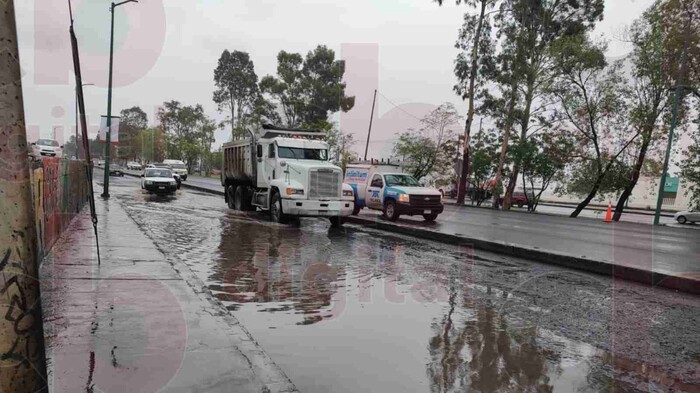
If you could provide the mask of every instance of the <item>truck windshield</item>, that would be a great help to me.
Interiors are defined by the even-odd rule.
[[[278,156],[281,158],[296,159],[317,160],[321,160],[326,161],[328,157],[327,150],[325,149],[308,149],[302,148],[290,147],[278,146]]]
[[[416,187],[420,187],[420,184],[413,176],[409,175],[395,174],[397,175],[385,175],[386,183],[387,186],[401,186]]]

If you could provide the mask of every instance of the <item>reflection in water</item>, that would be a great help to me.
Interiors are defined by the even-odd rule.
[[[263,225],[257,222],[235,221],[231,220],[224,222],[216,269],[209,279],[217,283],[210,286],[220,300],[230,304],[228,309],[237,310],[244,303],[270,304],[263,311],[293,311],[303,316],[299,324],[311,324],[332,316],[332,310],[326,310],[331,304],[333,295],[344,280],[344,268],[329,264],[330,259],[327,244],[308,244],[318,241],[319,237],[313,234],[307,234],[294,227]]]
[[[169,258],[179,258],[191,268],[263,345],[305,392],[339,391],[528,392],[567,391],[593,392],[697,391],[699,361],[696,332],[700,316],[697,298],[618,283],[613,286],[603,278],[469,250],[348,227],[343,230],[330,230],[326,221],[305,219],[301,226],[281,226],[258,221],[255,217],[227,212],[220,200],[185,192],[169,203],[155,203],[127,195],[124,207]]]
[[[553,388],[549,383],[547,360],[544,353],[536,344],[537,333],[534,327],[523,330],[509,329],[508,322],[504,315],[500,314],[489,298],[480,303],[475,301],[468,296],[464,296],[463,307],[469,311],[467,317],[461,319],[456,314],[458,291],[454,285],[450,285],[449,307],[447,312],[440,322],[433,323],[432,328],[435,335],[430,339],[428,347],[431,362],[427,365],[427,374],[430,379],[432,392],[460,392],[464,391],[483,392],[552,392]]]

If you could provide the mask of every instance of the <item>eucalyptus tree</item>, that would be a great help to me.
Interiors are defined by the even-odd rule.
[[[622,62],[618,61],[609,65],[605,58],[605,45],[592,42],[583,34],[574,36],[561,38],[554,43],[552,50],[555,55],[556,71],[559,75],[552,90],[559,103],[555,116],[565,119],[559,126],[562,132],[569,132],[575,140],[578,150],[571,155],[576,157],[571,170],[573,179],[583,179],[571,184],[578,184],[577,193],[585,196],[570,216],[577,217],[580,213],[600,191],[605,179],[619,172],[615,169],[624,167],[619,158],[636,139],[640,135],[640,131],[632,126],[630,102],[631,91],[622,73]]]
[[[496,6],[497,0],[455,0],[458,5],[463,3],[473,9],[479,9],[478,14],[465,14],[463,26],[460,30],[456,47],[461,50],[455,62],[455,72],[460,82],[455,88],[456,92],[468,101],[467,117],[465,122],[462,158],[463,165],[459,178],[458,187],[457,204],[463,204],[465,199],[468,178],[470,171],[470,149],[471,145],[470,138],[475,109],[475,95],[480,59],[483,54],[492,51],[490,21],[491,17],[487,10]],[[445,0],[433,0],[442,6]]]
[[[232,138],[242,136],[244,127],[244,115],[252,110],[259,94],[257,82],[258,78],[255,72],[253,62],[247,52],[237,51],[230,52],[226,49],[219,58],[217,67],[214,71],[214,78],[216,89],[213,95],[213,99],[220,111],[227,109],[230,113],[230,122],[232,129]]]
[[[633,51],[628,60],[631,66],[631,71],[628,77],[632,88],[630,118],[632,127],[639,133],[639,137],[631,147],[635,149],[634,160],[629,172],[629,179],[622,192],[617,202],[613,219],[618,222],[627,203],[639,179],[649,151],[653,149],[659,142],[664,140],[663,124],[673,98],[673,82],[670,73],[664,68],[664,60],[667,52],[664,46],[664,23],[661,8],[661,2],[657,0],[632,26],[629,31],[629,40],[633,45]]]
[[[520,79],[517,83],[518,93],[522,98],[521,107],[515,112],[519,115],[516,120],[520,129],[519,143],[526,144],[528,137],[550,126],[546,120],[545,113],[549,110],[548,92],[557,75],[550,49],[553,42],[564,37],[583,34],[591,30],[603,16],[604,0],[572,0],[568,1],[552,0],[504,0],[501,24],[509,32],[508,41],[516,43],[521,54],[513,58],[517,63],[512,66],[517,71]],[[510,209],[513,194],[521,168],[521,161],[516,158],[509,179],[504,199],[504,209]]]

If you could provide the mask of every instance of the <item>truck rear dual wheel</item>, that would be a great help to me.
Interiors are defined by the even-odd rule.
[[[226,201],[229,208],[230,209],[235,209],[234,198],[235,190],[235,186],[230,185],[226,187]]]

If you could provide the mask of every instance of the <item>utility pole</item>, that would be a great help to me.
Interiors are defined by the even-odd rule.
[[[681,55],[679,73],[676,79],[676,86],[672,111],[672,116],[663,168],[660,181],[656,207],[653,224],[660,225],[660,216],[662,207],[668,168],[674,138],[675,128],[677,127],[679,107],[684,87],[683,84],[683,79],[685,75],[687,58],[687,53],[690,41],[690,29],[693,18],[692,13],[688,19],[687,27],[685,27],[686,35],[683,48]]]
[[[0,1],[0,91],[0,310],[0,370],[0,392],[47,392],[46,368],[37,255],[37,237],[31,192],[30,171],[23,103],[20,67],[14,5],[14,0]]]
[[[376,99],[377,93],[377,89],[374,90],[374,95],[371,113],[369,125],[367,141],[366,142],[366,146],[364,154],[364,159],[366,162],[367,158],[369,141],[370,141],[371,132],[373,119],[373,116],[375,108]]]
[[[76,88],[75,110],[75,122],[76,120],[75,128],[75,132],[76,154],[76,159],[80,159],[80,148],[81,144],[79,142],[79,122],[78,99],[78,93]],[[94,84],[90,83],[86,84],[82,84],[82,86],[94,86]]]
[[[132,2],[139,2],[136,0],[127,0],[116,4],[112,1],[110,9],[111,17],[110,55],[109,66],[108,98],[107,115],[106,125],[107,127],[106,133],[105,154],[104,190],[101,196],[106,199],[110,197],[109,193],[110,157],[111,131],[111,121],[112,117],[111,113],[112,107],[112,96],[113,74],[113,63],[114,41],[114,18],[115,8],[121,5]]]

